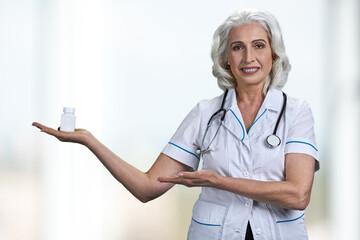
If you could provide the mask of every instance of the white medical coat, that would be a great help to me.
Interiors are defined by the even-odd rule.
[[[271,87],[267,94],[254,122],[247,132],[239,109],[237,105],[235,90],[230,88],[224,107],[227,111],[225,118],[213,143],[213,150],[203,155],[203,169],[210,169],[219,175],[237,178],[244,178],[263,181],[285,181],[285,154],[290,153],[303,153],[313,156],[316,160],[316,170],[319,170],[318,151],[315,141],[313,116],[307,102],[288,97],[286,109],[277,129],[277,135],[282,140],[281,145],[275,148],[269,148],[266,143],[266,137],[272,134],[283,104],[283,96],[281,91]],[[281,240],[295,239],[300,240],[307,239],[307,233],[304,221],[305,211],[292,210],[281,208],[253,200],[231,192],[208,187],[204,187],[193,209],[193,214],[187,238],[191,240],[218,239],[244,239],[248,222],[249,220],[256,240],[264,239]],[[170,141],[164,149],[163,153],[176,160],[197,170],[199,165],[200,157],[196,152],[200,147],[210,117],[220,108],[223,95],[210,100],[199,102],[183,121]]]

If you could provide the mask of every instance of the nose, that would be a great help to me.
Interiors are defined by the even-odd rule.
[[[244,61],[245,59],[246,63],[250,63],[255,61],[255,57],[254,52],[251,48],[247,48],[245,52]]]

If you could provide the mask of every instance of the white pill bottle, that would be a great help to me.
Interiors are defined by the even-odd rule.
[[[75,112],[75,108],[68,107],[64,107],[63,109],[63,113],[61,117],[60,131],[67,132],[74,132],[75,130],[75,123],[76,119]]]

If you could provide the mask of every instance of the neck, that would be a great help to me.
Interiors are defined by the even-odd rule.
[[[259,87],[259,86],[250,87],[246,88],[241,88],[243,87],[236,86],[235,91],[236,89],[237,102],[242,104],[246,104],[262,103],[265,97],[263,93],[263,86]]]

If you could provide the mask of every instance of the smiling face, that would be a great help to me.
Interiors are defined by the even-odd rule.
[[[243,88],[254,86],[263,87],[266,79],[270,72],[272,67],[272,55],[271,44],[266,31],[259,23],[247,23],[249,24],[240,25],[232,28],[229,34],[227,46],[228,61],[232,73],[236,80],[238,87]]]

